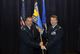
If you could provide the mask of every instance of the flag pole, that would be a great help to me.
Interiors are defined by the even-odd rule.
[[[37,25],[36,27],[40,33],[40,41],[43,42],[42,37],[43,30],[39,27]],[[42,49],[42,54],[44,54],[44,50],[42,48],[41,51]]]
[[[43,42],[41,33],[40,35],[40,39],[42,43]],[[42,54],[44,54],[44,50],[42,48]]]
[[[42,37],[42,33],[43,31],[40,27],[36,26],[36,27],[40,33],[40,41],[43,42]],[[38,19],[38,23],[37,21],[38,25],[42,26],[39,24],[39,22],[42,23],[39,21],[40,19],[39,17]],[[42,54],[44,54],[44,50],[42,48],[41,51],[42,49]],[[34,0],[34,3],[38,2],[36,1],[38,0]],[[35,15],[38,15],[38,13],[35,13]],[[35,4],[34,7],[35,9]],[[38,8],[38,7],[37,6],[37,8]],[[37,9],[37,11],[38,11],[38,10]],[[33,15],[34,17],[34,14]]]

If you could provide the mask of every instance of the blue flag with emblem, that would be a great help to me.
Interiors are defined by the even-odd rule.
[[[36,25],[36,27],[40,33],[40,40],[43,41],[42,38],[41,34],[43,34],[43,29],[42,24],[39,13],[38,7],[38,3],[36,2],[35,1],[34,8],[34,12],[32,18],[33,16],[33,21]]]
[[[34,8],[34,12],[32,18],[33,16],[33,22],[35,22],[39,27],[39,28],[43,29],[41,19],[39,13],[38,7],[38,3],[36,2],[35,1]]]

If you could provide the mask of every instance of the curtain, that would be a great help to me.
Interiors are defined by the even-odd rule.
[[[64,41],[63,46],[64,46],[63,48],[65,52],[70,51],[78,50],[80,46],[77,47],[78,44],[80,44],[79,41],[80,39],[78,33],[79,35],[78,29],[80,24],[79,20],[80,22],[80,6],[79,8],[80,4],[80,0],[46,0],[46,13],[48,26],[50,24],[49,21],[49,17],[53,14],[57,15],[59,19],[59,24],[63,27],[64,31],[64,38],[62,39],[64,39],[63,43]],[[21,2],[20,0],[0,0],[0,33],[1,31],[0,36],[0,54],[18,54],[18,45],[19,29],[19,21],[20,17],[19,19],[20,14],[20,10]],[[26,11],[26,17],[29,16],[31,16],[33,12],[34,7],[33,4],[34,6],[34,1],[32,0],[27,0],[25,1]],[[40,15],[41,17],[42,9],[42,1],[40,0],[38,0]]]

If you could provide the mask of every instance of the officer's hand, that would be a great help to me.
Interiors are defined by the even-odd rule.
[[[39,42],[41,43],[38,45],[42,46],[43,44],[43,42]]]
[[[41,47],[41,49],[46,50],[46,48],[43,44]]]
[[[43,44],[43,42],[40,42],[40,45],[41,49],[46,50],[46,48]]]

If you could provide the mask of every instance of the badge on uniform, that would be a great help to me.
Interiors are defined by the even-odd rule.
[[[54,31],[50,33],[52,34],[50,35],[56,35],[56,32]]]

